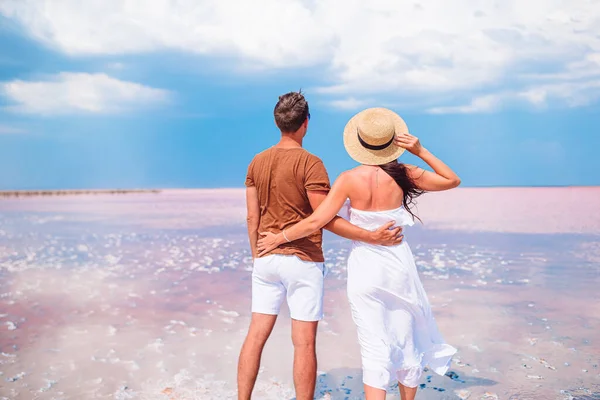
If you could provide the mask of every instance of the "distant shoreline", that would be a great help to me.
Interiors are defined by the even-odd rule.
[[[48,196],[92,195],[96,195],[119,194],[123,195],[128,194],[153,194],[173,192],[184,192],[234,190],[244,190],[243,187],[202,188],[191,188],[173,188],[151,189],[77,189],[43,190],[0,190],[0,198],[23,197]],[[464,189],[600,189],[600,186],[590,185],[559,185],[553,186],[549,185],[529,186],[510,186],[463,186],[457,190]]]
[[[44,196],[56,196],[75,195],[118,194],[150,193],[159,193],[162,191],[158,189],[91,189],[87,190],[28,190],[6,191],[0,191],[0,197],[21,197]]]

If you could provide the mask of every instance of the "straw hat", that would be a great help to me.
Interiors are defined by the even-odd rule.
[[[344,145],[349,155],[356,161],[362,164],[371,165],[381,165],[392,161],[398,158],[405,150],[405,149],[394,144],[394,136],[398,133],[408,133],[408,127],[402,118],[394,112],[385,108],[370,108],[362,111],[351,118],[344,129]]]

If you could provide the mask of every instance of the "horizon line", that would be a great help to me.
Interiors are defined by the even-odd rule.
[[[244,190],[245,186],[238,186],[234,187],[164,187],[130,188],[87,188],[53,189],[8,189],[0,190],[0,195],[35,193],[59,194],[60,193],[70,194],[81,193],[130,193],[151,192],[185,190]],[[458,189],[464,188],[475,189],[512,188],[599,188],[600,184],[595,185],[467,185],[458,187]]]

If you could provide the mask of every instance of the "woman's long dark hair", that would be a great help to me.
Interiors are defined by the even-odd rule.
[[[403,207],[409,212],[413,218],[417,218],[421,221],[419,217],[415,215],[411,209],[415,199],[419,196],[424,193],[424,190],[419,189],[409,174],[405,165],[395,160],[394,161],[378,166],[391,177],[393,178],[403,191]]]

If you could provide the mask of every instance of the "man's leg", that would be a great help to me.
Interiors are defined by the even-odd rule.
[[[292,319],[292,340],[294,347],[294,357],[293,374],[297,400],[313,400],[315,391],[317,367],[316,348],[316,337],[318,321],[301,321]]]
[[[399,383],[399,388],[401,396],[401,400],[414,400],[416,395],[417,389],[416,387],[414,388],[407,387]]]
[[[264,346],[271,333],[276,321],[282,303],[286,293],[285,289],[279,278],[277,271],[278,265],[278,259],[275,255],[255,259],[252,277],[252,315],[249,329],[240,353],[238,364],[238,400],[250,400],[260,366],[260,362]]]
[[[253,313],[248,333],[241,350],[238,363],[238,400],[250,400],[260,366],[261,355],[265,344],[271,333],[277,319],[277,315],[273,315]]]
[[[381,389],[372,387],[368,385],[364,384],[365,400],[385,400],[386,396],[386,391]],[[402,400],[404,400],[404,397],[402,397]]]
[[[324,265],[320,263],[302,261],[298,258],[292,257],[286,271],[284,280],[287,290],[287,299],[292,320],[292,340],[294,347],[294,381],[297,400],[314,400],[317,368],[316,348],[316,340],[318,321],[323,318]]]

